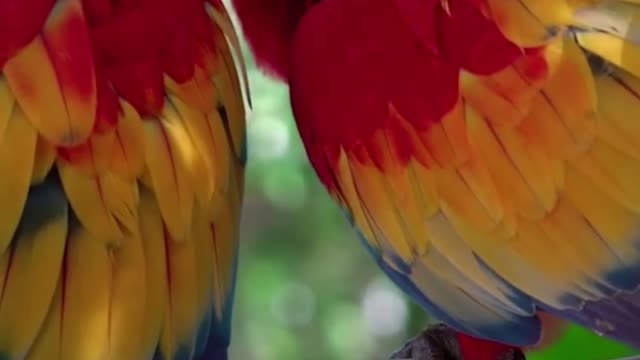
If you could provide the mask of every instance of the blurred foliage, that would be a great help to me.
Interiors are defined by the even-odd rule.
[[[424,327],[428,319],[422,310],[413,304],[382,275],[357,239],[339,210],[321,187],[308,163],[289,108],[287,87],[266,77],[257,70],[245,44],[244,55],[247,60],[253,104],[248,126],[249,146],[246,198],[241,238],[240,260],[234,317],[231,360],[360,360],[383,359]],[[605,360],[633,354],[629,349],[574,326],[559,343],[543,352],[529,354],[529,360]]]

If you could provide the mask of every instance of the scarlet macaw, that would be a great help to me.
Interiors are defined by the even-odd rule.
[[[551,337],[561,319],[576,322],[598,333],[640,347],[640,35],[640,0],[234,0],[234,5],[258,63],[271,74],[289,83],[292,109],[309,158],[320,180],[354,223],[380,268],[401,288],[428,311],[457,330],[464,359],[490,360],[509,347],[526,348]]]
[[[158,359],[226,359],[236,264],[236,242],[245,163],[244,102],[232,49],[238,50],[236,37],[227,13],[218,0],[0,0],[0,254],[0,359],[119,360]]]

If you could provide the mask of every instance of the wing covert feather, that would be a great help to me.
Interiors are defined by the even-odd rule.
[[[356,75],[345,74],[344,86],[353,91],[357,78],[376,90],[360,89],[371,103],[360,110],[370,118],[353,120],[352,128],[334,119],[318,119],[319,115],[339,114],[322,108],[343,101],[324,91],[327,84],[317,63],[313,69],[319,74],[307,75],[311,65],[295,62],[291,77],[292,103],[309,158],[334,199],[341,204],[383,270],[421,305],[453,326],[478,336],[518,345],[532,345],[540,339],[542,331],[536,312],[547,311],[572,319],[597,331],[638,346],[640,340],[616,314],[632,304],[637,307],[640,282],[640,159],[637,115],[640,111],[640,3],[633,1],[446,0],[434,6],[450,6],[443,11],[453,18],[462,6],[476,6],[477,15],[493,21],[508,41],[519,48],[520,54],[500,69],[488,73],[462,62],[457,79],[457,98],[443,115],[425,124],[422,118],[434,113],[421,113],[409,103],[421,92],[401,69],[388,72],[407,83],[401,98],[394,89],[377,89],[387,74],[371,74],[370,84],[357,77],[362,70],[351,68]],[[298,61],[309,48],[300,42],[313,36],[310,24],[322,18],[320,12],[338,17],[336,8],[327,5],[305,19],[293,49]],[[425,108],[433,108],[446,97],[425,91],[420,96]],[[322,61],[337,66],[343,44],[332,38],[337,50]],[[431,51],[457,62],[447,45]],[[435,79],[429,84],[447,94],[451,84]],[[472,53],[464,61],[480,61],[493,55]],[[443,31],[436,21],[436,32],[444,43],[458,34],[438,34]],[[332,138],[322,126],[331,120],[336,134]],[[420,74],[428,64],[415,62],[413,70]],[[387,40],[372,30],[368,36],[376,41]],[[629,316],[640,320],[640,313],[635,310]],[[469,39],[458,39],[461,47]],[[607,318],[605,307],[613,312]]]

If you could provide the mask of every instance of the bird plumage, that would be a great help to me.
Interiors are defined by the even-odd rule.
[[[640,112],[639,1],[535,0],[323,0],[315,4],[306,3],[306,13],[297,20],[295,30],[280,39],[290,43],[286,70],[294,115],[310,161],[331,195],[347,212],[376,261],[392,280],[429,312],[466,334],[518,346],[531,346],[542,340],[546,325],[537,314],[543,312],[580,323],[598,333],[639,346],[640,208],[637,116]],[[268,18],[253,14],[242,21],[264,21],[243,26],[260,63],[272,65],[271,54],[260,47],[256,29],[268,28]],[[237,0],[240,5],[252,0]]]
[[[226,359],[237,262],[237,240],[245,161],[245,86],[237,38],[229,16],[220,2],[199,0],[175,1],[36,0],[32,1],[0,0],[0,197],[0,330],[0,359],[117,359]]]

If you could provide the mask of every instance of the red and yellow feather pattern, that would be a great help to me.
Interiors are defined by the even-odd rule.
[[[237,39],[226,10],[219,1],[178,0],[0,0],[0,198],[0,352],[1,359],[226,359],[237,256],[237,235],[244,181],[245,147],[245,105]]]
[[[348,212],[380,266],[402,288],[436,316],[468,334],[520,346],[536,344],[545,330],[536,313],[544,311],[581,323],[598,332],[639,346],[640,292],[640,169],[638,119],[640,112],[640,3],[636,1],[500,0],[324,0],[310,7],[295,31],[288,74],[293,110],[310,160],[329,192]]]

